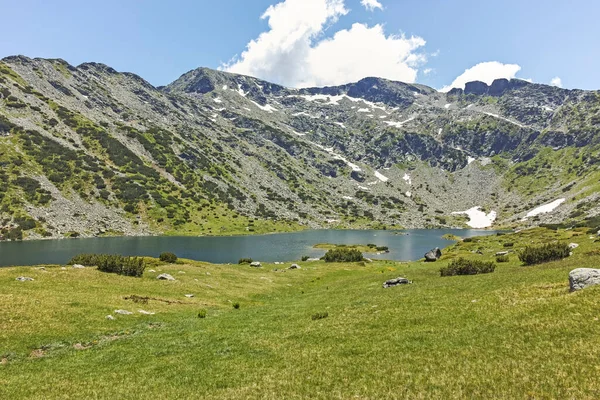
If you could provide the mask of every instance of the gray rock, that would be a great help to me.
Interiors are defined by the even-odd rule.
[[[291,269],[301,269],[301,267],[297,264],[293,264],[288,268]]]
[[[150,312],[143,310],[138,310],[139,313],[145,315],[152,315],[156,314],[154,312]]]
[[[509,254],[509,252],[507,251],[502,251],[498,252],[494,255],[499,256],[504,256]]]
[[[116,318],[111,315],[107,315],[105,318],[108,320],[116,320],[114,319]]]
[[[16,280],[19,281],[23,282],[26,281],[34,281],[34,279],[30,277],[20,276],[22,277],[17,277]]]
[[[133,313],[129,311],[120,309],[116,310],[115,309],[114,313],[122,315],[132,315]]]
[[[186,294],[185,297],[189,298],[193,298],[194,296],[194,294]]]
[[[579,247],[579,244],[575,243],[570,243],[569,246],[570,249],[575,249]]]
[[[582,268],[577,268],[579,269],[572,270],[569,274],[570,291],[575,291],[583,289],[587,287],[600,284],[600,269]]]
[[[153,273],[157,272],[156,271],[152,269],[151,269],[147,272]]]
[[[253,267],[261,267],[261,263],[257,261],[255,261],[251,263],[250,266]]]
[[[157,279],[162,280],[175,281],[175,278],[173,277],[169,274],[164,273],[157,276]]]
[[[72,267],[72,268],[77,269],[83,269],[86,267],[80,264],[74,264]]]
[[[440,249],[437,247],[424,254],[425,260],[427,262],[434,262],[438,260],[442,255],[442,253]]]
[[[383,283],[383,288],[387,288],[405,284],[411,284],[412,282],[407,279],[402,277],[392,279],[388,280]]]

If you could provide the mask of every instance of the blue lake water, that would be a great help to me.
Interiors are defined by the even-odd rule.
[[[0,242],[0,266],[50,264],[65,264],[73,256],[82,253],[100,253],[147,256],[157,257],[162,251],[170,251],[183,258],[219,263],[237,263],[240,258],[250,258],[264,262],[289,261],[299,260],[302,256],[321,257],[326,251],[312,248],[316,243],[355,244],[373,244],[389,247],[390,252],[386,254],[365,256],[372,258],[380,258],[394,260],[415,260],[423,257],[424,253],[435,247],[443,248],[454,243],[441,238],[446,234],[468,237],[492,234],[496,231],[449,229],[432,230],[418,229],[397,231],[381,230],[319,230],[263,235],[215,237],[117,237],[11,242]]]

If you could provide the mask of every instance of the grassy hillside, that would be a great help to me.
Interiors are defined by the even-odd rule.
[[[92,268],[78,269],[57,267],[0,269],[0,398],[216,398],[375,398],[600,398],[598,379],[600,349],[598,303],[600,285],[573,294],[568,291],[568,271],[578,267],[600,267],[600,243],[584,230],[555,231],[540,228],[511,235],[491,236],[451,245],[438,263],[376,261],[368,264],[327,264],[320,262],[300,262],[301,270],[281,270],[282,265],[265,265],[261,268],[193,262],[166,265],[153,260],[141,279],[102,273]],[[569,259],[530,267],[521,266],[514,252],[527,245],[555,240],[580,244]],[[474,276],[440,277],[439,269],[458,256],[488,261],[495,260],[495,252],[509,250],[509,262],[498,264],[494,273]],[[415,282],[411,285],[382,289],[382,282],[401,275]],[[158,281],[156,276],[165,271],[175,276],[176,282]],[[133,295],[152,298],[145,304],[126,299]],[[14,278],[24,275],[36,280],[18,283]],[[115,315],[115,309],[130,310],[132,315]],[[329,317],[312,320],[316,313],[327,313]],[[200,310],[207,310],[206,318],[198,318]],[[156,313],[143,316],[138,309]],[[115,320],[104,318],[111,313]]]

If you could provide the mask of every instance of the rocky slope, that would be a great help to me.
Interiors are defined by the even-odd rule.
[[[459,212],[471,209],[471,225],[503,227],[578,220],[599,214],[600,92],[562,89],[515,80],[497,80],[491,85],[471,81],[464,89],[442,94],[429,87],[371,78],[339,87],[291,89],[256,79],[202,68],[187,73],[166,87],[156,88],[132,73],[119,73],[103,64],[87,63],[74,67],[61,60],[31,59],[19,56],[4,58],[0,64],[0,234],[6,238],[18,237],[22,231],[26,238],[160,233],[213,234],[292,230],[301,227],[420,227],[465,226],[470,218]],[[565,198],[552,212],[533,215],[537,206]]]

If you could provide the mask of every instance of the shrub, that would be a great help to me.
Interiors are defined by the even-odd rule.
[[[555,242],[557,243],[550,243],[540,246],[527,246],[523,251],[519,253],[519,260],[523,262],[526,265],[531,265],[558,260],[568,257],[570,254],[570,247],[565,243]]]
[[[328,312],[317,312],[311,316],[312,320],[316,320],[323,319],[328,317]]]
[[[328,250],[326,254],[321,258],[326,262],[355,262],[364,261],[363,255],[360,251],[356,249],[339,248],[337,249],[332,249]]]
[[[252,258],[241,258],[240,260],[239,258],[238,264],[250,264],[254,261],[253,260]]]
[[[160,261],[166,262],[169,263],[173,263],[177,262],[178,258],[174,253],[168,252],[162,252],[159,257]]]
[[[449,265],[440,269],[441,276],[470,275],[482,274],[486,273],[490,273],[494,272],[495,268],[495,264],[492,262],[486,262],[478,260],[470,260],[462,258],[458,258],[451,261]]]
[[[86,266],[97,266],[98,270],[109,273],[115,273],[119,275],[141,277],[145,269],[145,263],[143,258],[133,257],[128,257],[117,255],[95,254],[81,254],[74,257],[69,261],[68,265],[79,264]]]
[[[389,251],[389,247],[387,246],[377,246],[376,249],[378,251],[385,251],[385,252]]]
[[[302,256],[301,261],[307,261],[310,257],[308,256]]]
[[[233,308],[235,309],[239,309],[240,307],[240,306],[239,302],[235,302],[234,304],[233,302]]]
[[[512,242],[506,242],[502,245],[506,248],[509,247],[513,247],[514,245],[514,243]]]
[[[499,263],[504,263],[509,261],[509,256],[507,255],[501,255],[496,257],[496,262]]]
[[[467,238],[463,239],[463,242],[468,243],[473,242],[473,238]]]
[[[202,318],[202,319],[206,318],[207,314],[207,310],[205,309],[201,309],[198,313],[198,318]]]

